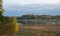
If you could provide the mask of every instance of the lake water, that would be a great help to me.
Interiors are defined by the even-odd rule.
[[[46,23],[51,24],[60,24],[60,18],[59,20],[53,19],[55,20],[49,20],[43,19],[45,20],[41,19],[43,20],[18,20],[19,23],[26,23],[26,21],[29,25],[30,22],[32,25],[33,22],[38,23],[43,23],[48,24]]]

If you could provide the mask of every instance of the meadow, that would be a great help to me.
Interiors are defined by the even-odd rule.
[[[29,26],[23,25],[25,26],[19,26],[19,31],[15,34],[13,36],[60,36],[60,26]],[[13,35],[3,35],[6,36],[11,36]]]

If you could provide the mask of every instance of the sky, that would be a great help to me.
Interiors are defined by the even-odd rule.
[[[56,4],[60,3],[60,0],[3,0],[3,4],[16,4],[21,5],[32,4]]]
[[[14,4],[18,6],[21,5],[19,6],[23,5],[23,6],[31,4],[60,4],[60,0],[3,0],[3,7],[5,11],[4,15],[12,15],[10,13],[11,12],[7,12],[6,8],[9,10],[13,12],[14,14],[13,15],[16,14],[14,15],[18,14],[20,12],[21,14],[20,10],[18,13],[15,12],[15,13],[11,10],[10,10],[11,8],[10,7],[10,5],[14,5]],[[8,5],[9,7],[5,6]],[[15,11],[17,10],[12,9]],[[10,9],[9,9],[7,8],[10,8]],[[33,5],[33,7],[34,7],[34,6]],[[15,7],[15,9],[16,9],[16,8]],[[8,13],[9,14],[7,14],[7,13]],[[44,14],[44,13],[43,12],[43,14]]]

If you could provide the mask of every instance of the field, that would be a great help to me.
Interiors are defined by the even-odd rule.
[[[19,26],[19,31],[15,34],[13,36],[60,36],[60,26]],[[4,36],[8,36],[7,35],[4,35]],[[12,35],[8,35],[9,36],[10,36]]]
[[[56,32],[60,32],[60,26],[22,26],[22,28],[27,29],[31,29],[40,30],[51,31]]]

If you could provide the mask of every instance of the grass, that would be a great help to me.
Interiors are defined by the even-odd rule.
[[[48,30],[44,30],[44,28],[43,29],[39,29],[38,27],[39,27],[39,26],[21,26],[19,27],[19,31],[15,34],[13,36],[60,36],[60,32],[48,31]],[[3,35],[3,36],[12,36],[12,35]],[[38,29],[33,29],[33,27],[35,27],[36,28],[37,27]],[[42,27],[44,27],[42,26]],[[40,26],[41,27],[41,26]],[[47,26],[48,27],[48,26]],[[29,28],[30,27],[30,28]],[[59,29],[59,28],[58,29]]]

